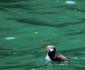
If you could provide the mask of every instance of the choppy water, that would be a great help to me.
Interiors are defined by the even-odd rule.
[[[0,0],[0,70],[85,70],[85,30],[85,1],[83,0],[72,0],[76,3],[72,4],[65,4],[67,3],[66,1],[68,0]],[[62,63],[65,65],[61,65],[57,63],[49,64],[47,65],[44,58],[46,54],[46,51],[42,46],[46,44],[54,44],[58,50],[58,51],[62,53],[71,59],[68,63]]]

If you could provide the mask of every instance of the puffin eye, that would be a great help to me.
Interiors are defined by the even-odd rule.
[[[48,47],[51,48],[53,47]]]

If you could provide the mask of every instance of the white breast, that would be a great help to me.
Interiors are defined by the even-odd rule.
[[[46,63],[51,62],[52,62],[52,61],[48,55],[48,53],[45,58],[46,59]]]

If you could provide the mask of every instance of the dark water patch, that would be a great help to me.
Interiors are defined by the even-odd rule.
[[[55,27],[60,27],[58,28],[62,27],[66,27],[67,26],[80,24],[85,22],[85,19],[82,19],[73,21],[60,23],[56,22],[55,24],[45,21],[43,21],[36,19],[34,19],[30,18],[32,19],[19,18],[7,18],[10,20],[14,20],[21,23],[29,24],[38,26],[42,26]]]
[[[36,11],[38,12],[34,11],[28,12],[30,13],[37,14],[41,14],[48,15],[61,13],[61,11],[57,9],[59,9],[64,10],[62,9],[67,7],[65,6],[59,6],[55,8],[56,7],[48,7],[48,8],[40,6],[41,8],[39,9],[44,9],[42,10],[47,9],[51,11],[42,11],[44,12]],[[42,5],[43,5],[43,4],[42,3]],[[66,10],[66,9],[65,8],[65,10]],[[54,10],[55,10],[55,11],[54,12]]]
[[[41,9],[43,9],[39,7],[44,4],[40,3],[36,4],[30,4],[28,1],[28,4],[25,4],[21,2],[20,3],[18,2],[15,3],[12,3],[0,4],[0,10],[3,11],[1,10],[6,11],[8,11],[8,9],[12,9],[16,8],[26,10],[36,10],[39,9],[37,10]]]
[[[40,15],[45,14],[49,14],[49,15],[53,14],[57,14],[60,13],[56,11],[52,12],[54,11],[46,12],[48,11],[44,12],[30,12],[28,13],[38,14],[42,14]],[[43,9],[42,7],[41,9]]]
[[[85,59],[81,59],[80,62],[80,63],[83,67],[85,64]]]
[[[67,10],[75,10],[81,12],[85,12],[85,9],[79,8],[75,5],[59,5],[61,6],[52,7],[57,9],[61,8],[61,9],[66,11]]]
[[[28,64],[24,64],[12,65],[0,66],[0,69],[6,69],[19,68],[24,68],[28,67],[31,68],[31,66],[36,66],[32,63],[26,63]]]
[[[75,11],[84,12],[85,10],[81,9],[79,9],[74,5],[68,5],[70,6],[66,5],[57,5],[57,6],[46,8],[48,9],[49,9],[51,10],[48,12],[49,11],[44,12],[46,11],[41,12],[37,12],[33,11],[35,12],[31,12],[29,13],[40,14],[51,14],[49,15],[54,14],[62,13],[62,9],[64,11],[71,10]],[[54,9],[55,9],[55,11],[53,10],[50,9]],[[45,8],[41,8],[41,9],[45,9]]]
[[[23,30],[22,27],[20,26],[16,26],[18,27],[3,27],[1,28],[0,26],[0,37],[2,38],[3,37],[7,37],[17,35],[21,35],[24,34],[22,35],[26,34],[25,35],[29,32],[27,31],[21,31]],[[21,28],[22,30],[20,30]]]
[[[30,33],[30,30],[25,30],[27,29],[22,28],[22,26],[16,26],[18,27],[14,26],[11,26],[13,27],[7,26],[9,27],[0,27],[0,38],[3,38],[5,40],[6,37],[13,36],[17,36],[15,35],[20,36],[18,35],[22,36],[20,35],[25,35],[27,36],[24,38],[32,39],[32,37],[26,35],[29,33]],[[31,33],[33,33],[32,31]]]
[[[8,10],[6,8],[0,7],[0,11],[7,11],[8,13]]]
[[[59,27],[66,27],[67,26],[80,24],[85,22],[85,19],[79,19],[81,20],[77,20],[68,22],[60,23],[61,24],[57,26]]]
[[[39,26],[47,26],[54,27],[56,26],[47,22],[34,19],[28,19],[16,18],[7,18],[10,20],[16,20],[17,22],[29,24]]]
[[[71,11],[75,11],[75,12],[85,12],[85,9],[79,8],[76,5],[60,5],[60,6],[57,6],[52,8],[56,8],[58,11],[61,12],[63,9],[64,11],[71,10]],[[60,9],[61,9],[61,10]],[[60,11],[59,10],[60,10]]]
[[[1,27],[0,28],[1,32],[3,30],[10,30],[10,28],[6,27],[7,28]]]
[[[56,39],[52,37],[52,39],[46,39],[42,41],[46,42],[47,45],[51,44],[52,45],[53,44],[54,45],[58,44],[56,45],[60,44],[60,42],[55,40]],[[43,40],[45,38],[44,36]]]
[[[85,70],[85,67],[74,67],[75,70]]]
[[[37,66],[35,62],[29,62],[31,63],[27,62],[29,63],[23,64],[11,65],[4,66],[0,66],[0,68],[1,70],[4,69],[9,69],[18,68],[27,69],[31,69],[36,68],[34,69],[39,68],[44,67],[44,68],[48,65],[44,64],[46,65],[39,65],[41,64],[38,65],[37,63]]]
[[[0,35],[1,38],[6,35],[7,35],[7,33],[1,32]]]
[[[39,48],[32,49],[28,50],[30,49],[21,51],[8,49],[1,48],[0,51],[0,56],[1,58],[10,57],[8,56],[15,57],[26,56],[30,57],[28,59],[38,58],[45,55],[45,52],[41,51],[41,49]]]
[[[78,47],[80,48],[76,48],[68,50],[60,51],[60,52],[68,54],[70,54],[70,53],[74,55],[85,55],[85,53],[81,53],[85,50],[85,47]]]
[[[76,64],[77,65],[72,64],[74,65],[71,64],[72,67],[76,70],[85,70],[85,66],[81,64],[80,65]]]
[[[5,27],[7,28],[3,27],[0,27],[0,36],[4,35],[8,33],[9,30],[9,33],[12,29],[13,31],[13,28]]]
[[[78,35],[85,34],[85,30],[75,30],[68,32],[65,34],[63,35],[67,36]]]
[[[30,67],[32,66],[24,68],[26,69],[26,70],[30,68],[31,69],[35,69],[35,70],[39,68],[46,68],[47,67],[46,63],[45,65],[38,65],[34,66]]]
[[[24,1],[33,1],[31,0],[0,0],[0,3],[14,3]]]
[[[28,51],[25,50],[23,51],[17,51],[15,55],[16,56],[24,56],[22,55],[26,56],[25,55],[36,57],[40,57],[42,54],[42,56],[46,53],[39,50],[29,50],[31,51],[27,50]]]
[[[50,11],[46,11],[40,12],[36,11],[38,12],[34,11],[33,13],[33,11],[29,13],[38,14],[46,14],[44,15],[48,14],[46,15],[57,14],[62,13],[62,10],[66,11],[71,8],[69,7],[64,5],[60,5],[62,6],[50,7],[46,9],[50,9]],[[45,9],[46,8],[41,8],[41,9]],[[51,9],[52,9],[53,10],[51,10]],[[54,10],[55,10],[55,11],[54,12]]]
[[[0,10],[3,11],[1,10],[8,11],[7,9],[14,9],[15,8],[27,10],[31,10],[35,9],[31,7],[26,5],[18,4],[14,4],[16,5],[1,5],[1,6]]]
[[[9,49],[4,48],[0,47],[0,56],[9,56],[15,54],[15,50]]]
[[[83,9],[75,7],[68,7],[67,9],[73,10],[81,12],[85,12],[85,9]]]
[[[11,61],[13,62],[8,61],[10,62],[5,62],[5,64],[10,65],[15,65],[16,63],[16,65],[20,63],[20,61]]]
[[[57,8],[55,9],[62,8],[67,8],[67,6],[65,5],[58,5],[51,8]]]

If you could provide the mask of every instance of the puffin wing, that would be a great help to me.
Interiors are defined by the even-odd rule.
[[[65,61],[68,60],[64,55],[60,54],[59,55],[55,55],[54,59],[55,58],[57,60]]]

